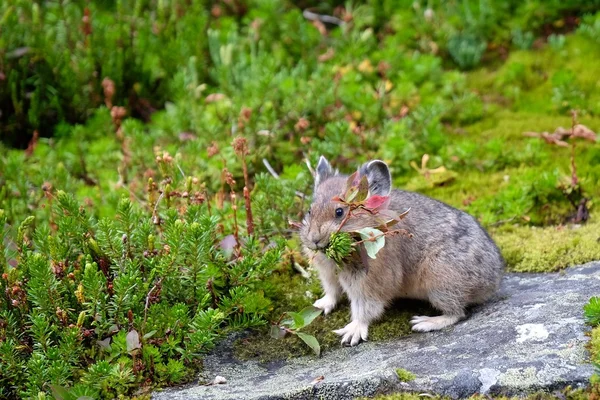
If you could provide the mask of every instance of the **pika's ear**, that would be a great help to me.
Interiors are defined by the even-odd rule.
[[[327,179],[337,174],[337,171],[334,171],[329,162],[324,156],[321,156],[315,171],[315,189],[321,183]]]
[[[386,163],[380,160],[373,160],[362,165],[358,172],[362,176],[366,175],[369,183],[369,195],[373,195],[388,196],[391,190],[391,175],[388,167]]]

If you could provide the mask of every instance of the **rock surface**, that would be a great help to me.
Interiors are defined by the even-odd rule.
[[[323,354],[321,358],[307,357],[265,365],[252,361],[240,362],[232,358],[227,342],[204,360],[207,377],[220,375],[228,379],[224,385],[202,386],[197,385],[155,393],[153,399],[350,399],[394,391],[414,391],[446,395],[455,398],[463,398],[475,393],[481,393],[518,395],[538,390],[552,390],[570,385],[575,387],[585,385],[594,370],[586,361],[587,328],[584,322],[582,308],[592,296],[600,294],[600,261],[553,274],[507,274],[496,299],[475,309],[467,320],[440,332],[416,334],[386,342],[373,343],[367,342],[353,348],[343,348]],[[416,378],[410,382],[400,382],[395,373],[396,367],[414,372]],[[316,383],[310,383],[322,375],[323,379]]]

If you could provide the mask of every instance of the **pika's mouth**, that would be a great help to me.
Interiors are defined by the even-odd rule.
[[[321,241],[309,243],[311,244],[310,245],[309,248],[316,251],[324,251],[330,242],[327,240],[319,240]]]

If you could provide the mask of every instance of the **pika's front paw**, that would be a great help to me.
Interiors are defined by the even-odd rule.
[[[359,323],[358,321],[353,321],[341,329],[333,331],[342,337],[341,343],[344,345],[349,344],[350,346],[354,346],[358,344],[361,340],[366,341],[368,336],[368,324]]]
[[[313,306],[315,307],[323,310],[325,315],[329,314],[335,307],[337,302],[336,301],[332,296],[325,295],[324,297],[314,302]]]

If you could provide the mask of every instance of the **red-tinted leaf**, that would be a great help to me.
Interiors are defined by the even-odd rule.
[[[388,196],[371,195],[365,202],[365,207],[373,210],[376,209],[386,209],[388,205],[389,207],[390,197]]]

